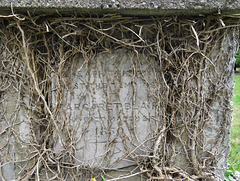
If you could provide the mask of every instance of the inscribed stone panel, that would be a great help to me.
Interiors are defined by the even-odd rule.
[[[143,154],[151,149],[155,129],[158,130],[157,94],[160,88],[158,78],[158,74],[155,70],[154,61],[144,55],[134,56],[126,50],[119,50],[112,53],[104,53],[96,56],[87,62],[82,58],[75,58],[71,71],[72,75],[64,78],[68,85],[68,90],[64,92],[61,109],[60,119],[65,122],[69,130],[71,126],[72,137],[76,146],[75,156],[77,160],[88,164],[93,167],[97,166],[118,168],[132,165],[134,163],[129,157],[136,154]],[[62,141],[58,141],[55,146],[55,151],[60,151],[63,147],[64,137]],[[53,106],[56,100],[53,92]]]

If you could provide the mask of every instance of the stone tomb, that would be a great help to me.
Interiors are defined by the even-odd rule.
[[[159,72],[154,69],[156,61],[143,55],[135,56],[123,49],[111,53],[103,53],[94,57],[87,62],[82,58],[74,58],[72,65],[72,75],[68,75],[64,78],[64,82],[68,82],[68,88],[64,93],[59,118],[66,123],[69,130],[76,145],[76,162],[83,162],[91,167],[114,168],[120,168],[137,164],[130,159],[139,154],[143,154],[152,149],[152,145],[155,131],[157,131],[159,126],[157,96],[160,88],[159,83]],[[55,145],[55,151],[59,152],[63,149],[63,145],[67,138],[62,137]],[[56,103],[55,93],[58,89],[53,82],[53,105],[57,104]]]

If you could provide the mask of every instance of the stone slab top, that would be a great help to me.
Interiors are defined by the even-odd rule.
[[[223,14],[233,14],[240,13],[240,0],[0,0],[0,10],[1,14],[6,14],[10,12],[12,7],[15,12],[19,12],[23,13],[28,11],[33,12],[37,14],[46,13],[52,14],[57,12],[64,13],[70,13],[74,12],[81,13],[94,13],[98,14],[113,13],[117,13],[125,15],[151,16],[158,15],[190,15],[209,14],[221,12]]]

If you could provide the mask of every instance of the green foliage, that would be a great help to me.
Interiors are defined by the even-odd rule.
[[[240,76],[235,76],[234,79],[235,86],[234,87],[234,94],[233,98],[234,108],[233,112],[235,112],[235,108],[239,108],[240,104]],[[237,116],[236,118],[240,118],[240,112],[239,114],[235,114],[234,117]]]
[[[235,171],[233,167],[229,165],[225,173],[224,178],[225,181],[235,181],[236,175],[235,176]]]
[[[239,47],[239,48],[235,56],[236,58],[236,66],[239,67],[240,67],[240,45]],[[239,43],[240,44],[240,40]]]
[[[103,177],[105,176],[101,176],[103,180],[104,181],[105,181],[107,180]]]
[[[234,169],[240,171],[240,138],[239,140],[240,134],[240,76],[237,76],[238,74],[234,77],[235,88],[234,86],[233,108],[233,120],[231,124],[231,149],[229,157],[229,164],[231,165],[230,170],[225,171],[229,173],[225,173],[229,175],[231,168],[235,168]],[[227,178],[231,178],[231,174],[230,176]],[[233,171],[233,169],[231,170]]]
[[[240,95],[240,76],[238,75],[237,74],[234,78],[234,82],[235,84],[233,92],[234,92],[234,98],[236,95]]]
[[[235,56],[236,58],[236,63],[237,67],[240,67],[240,49],[239,49]]]

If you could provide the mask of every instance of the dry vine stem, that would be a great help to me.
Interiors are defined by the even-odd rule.
[[[93,17],[63,16],[59,17],[37,16],[28,17],[22,15],[22,19],[14,19],[15,16],[1,16],[1,30],[0,99],[0,137],[0,152],[1,170],[7,165],[14,165],[16,177],[20,180],[85,180],[95,177],[100,180],[102,175],[110,180],[120,180],[139,175],[145,180],[218,180],[224,165],[219,165],[219,159],[224,159],[229,149],[226,141],[231,117],[232,75],[233,56],[236,51],[237,44],[234,40],[238,26],[238,17],[209,16],[187,19],[182,17],[142,18],[124,17],[116,15],[109,15],[101,17]],[[79,118],[74,121],[70,119],[71,115],[67,115],[65,103],[68,102],[68,96],[74,86],[80,86],[75,81],[74,77],[85,70],[89,75],[94,61],[98,61],[105,65],[104,61],[98,57],[118,56],[127,58],[129,63],[130,86],[132,91],[131,103],[133,107],[137,104],[139,93],[138,80],[144,81],[148,90],[156,103],[155,109],[155,116],[150,125],[152,130],[144,141],[138,137],[138,113],[132,108],[132,122],[125,120],[117,125],[116,133],[113,137],[112,130],[115,123],[108,120],[102,124],[106,131],[105,149],[98,164],[81,160],[78,154],[78,147],[89,131],[92,121],[90,117],[86,120],[81,120],[82,110],[78,114]],[[114,170],[112,166],[126,157],[134,162],[135,168],[125,175],[117,178],[111,178],[109,171]],[[122,158],[117,159],[114,163],[106,164],[106,160],[111,160],[114,155],[111,151],[119,138],[124,146]],[[107,104],[111,104],[111,98],[107,92],[103,92]],[[91,96],[95,94],[93,90],[89,89],[84,93]],[[121,84],[122,78],[115,72],[116,80]],[[124,134],[123,124],[129,132]],[[117,114],[122,115],[125,110],[121,110]],[[102,76],[107,77],[107,73],[103,71]],[[83,60],[79,66],[78,58]],[[0,174],[1,179],[4,180],[4,174]],[[214,129],[215,135],[211,135]],[[88,104],[88,109],[92,109]]]

